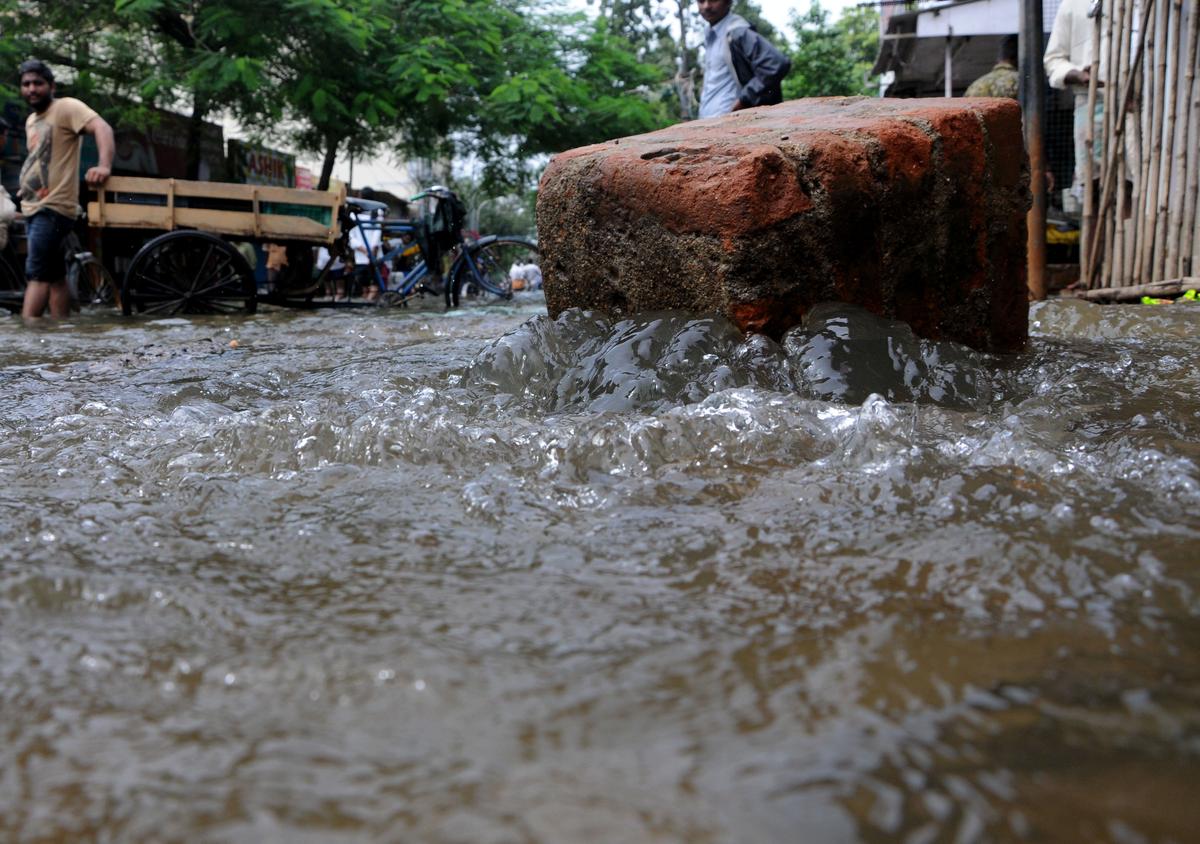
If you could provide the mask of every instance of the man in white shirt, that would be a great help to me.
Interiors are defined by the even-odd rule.
[[[355,280],[367,301],[374,300],[379,292],[378,283],[371,266],[373,256],[382,273],[382,266],[379,262],[381,254],[382,231],[378,211],[353,215],[357,225],[350,231],[349,244],[353,251],[355,268]]]
[[[782,101],[781,82],[791,68],[790,61],[763,37],[759,35],[745,19],[731,12],[732,0],[698,0],[698,13],[710,25],[705,41],[704,78],[699,114],[701,118],[717,116],[753,106],[776,104]]]
[[[1096,15],[1100,13],[1100,0],[1063,0],[1058,9],[1044,56],[1044,66],[1050,87],[1072,91],[1074,98],[1074,139],[1075,163],[1073,183],[1070,189],[1064,192],[1064,210],[1078,215],[1082,207],[1084,192],[1084,169],[1087,156],[1088,94],[1092,61],[1092,46]],[[1106,95],[1104,85],[1108,74],[1107,61],[1107,39],[1102,37],[1098,71],[1096,109],[1094,116],[1093,172],[1097,178],[1103,155],[1102,133]],[[1124,147],[1127,161],[1135,164],[1139,161],[1137,138],[1132,134],[1137,120],[1126,123]],[[1136,184],[1138,166],[1130,166],[1127,171]],[[1134,2],[1128,13],[1138,15],[1141,3]]]

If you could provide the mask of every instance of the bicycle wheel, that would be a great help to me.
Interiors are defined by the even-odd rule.
[[[135,256],[125,276],[121,291],[122,309],[127,316],[134,312],[156,315],[254,313],[257,306],[257,290],[253,274],[246,261],[234,246],[212,234],[190,230],[179,230],[162,235],[148,242]]]
[[[0,306],[14,312],[20,312],[22,307],[25,284],[23,275],[14,264],[10,262],[9,251],[7,248],[0,256]]]
[[[495,236],[482,239],[460,258],[455,267],[451,290],[451,306],[486,305],[511,300],[513,293],[513,281],[509,271],[517,264],[538,264],[538,249],[534,242],[525,238],[510,236]]]
[[[120,298],[117,284],[105,267],[97,260],[93,258],[82,262],[79,266],[77,280],[79,301],[84,305],[115,306],[120,306]]]

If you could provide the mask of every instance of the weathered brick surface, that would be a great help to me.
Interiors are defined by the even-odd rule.
[[[542,177],[537,212],[545,291],[552,316],[573,305],[617,314],[668,308],[723,312],[743,329],[779,336],[818,301],[843,300],[909,323],[921,337],[952,339],[985,351],[1012,351],[1022,348],[1027,336],[1025,213],[1030,199],[1018,104],[1004,99],[924,99],[824,98],[794,101],[573,150],[555,157]]]

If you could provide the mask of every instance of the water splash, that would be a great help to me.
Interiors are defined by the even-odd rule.
[[[848,305],[832,304],[814,307],[801,326],[788,333],[781,346],[761,336],[746,337],[722,317],[695,319],[679,313],[645,314],[615,322],[593,314],[570,309],[557,319],[535,318],[497,341],[474,360],[465,375],[468,386],[515,396],[549,412],[580,408],[595,412],[653,412],[682,403],[693,403],[729,388],[753,387],[857,405],[874,393],[894,402],[919,401],[957,407],[981,407],[991,401],[989,359],[954,344],[918,340],[907,326]]]

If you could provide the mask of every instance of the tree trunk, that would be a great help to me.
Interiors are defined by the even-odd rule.
[[[332,176],[333,167],[336,161],[338,147],[340,143],[340,138],[327,138],[327,145],[323,160],[320,177],[317,184],[317,190],[323,191],[328,190]]]
[[[200,180],[202,159],[202,142],[208,105],[199,97],[195,97],[192,112],[188,121],[187,138],[186,178],[190,180]]]
[[[692,71],[689,67],[687,37],[687,8],[688,0],[677,0],[680,31],[679,54],[679,69],[676,88],[680,99],[680,118],[685,121],[693,119],[692,102],[693,92]]]

